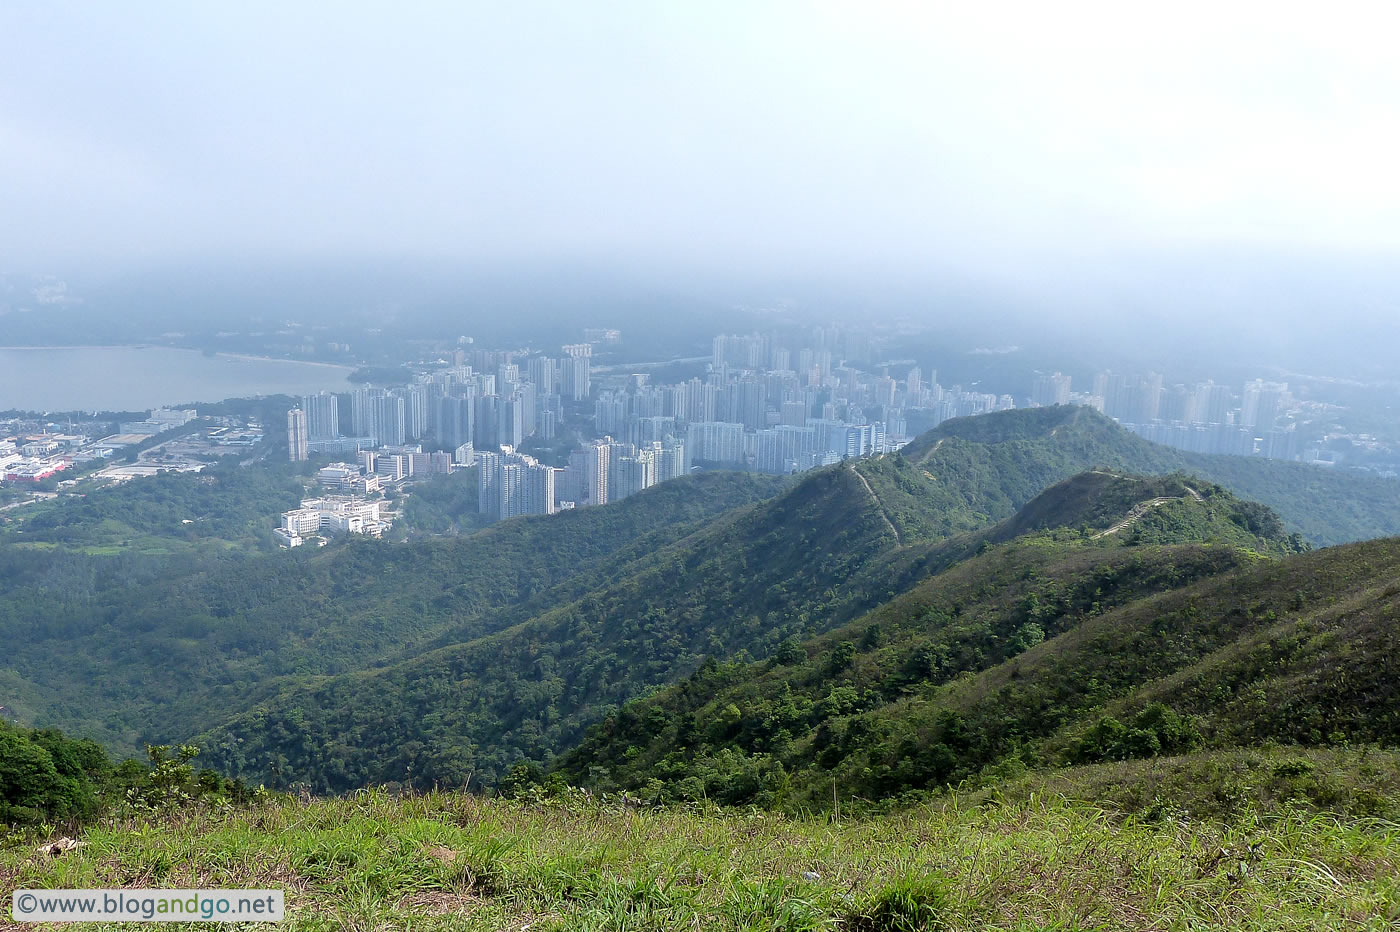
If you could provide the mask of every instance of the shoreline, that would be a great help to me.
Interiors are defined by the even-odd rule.
[[[313,366],[343,370],[348,374],[359,370],[362,366],[279,357],[271,357],[237,353],[215,352],[216,356],[260,362],[279,362],[307,366]],[[199,350],[191,350],[195,352],[203,352]],[[176,347],[166,347],[174,349]]]
[[[205,351],[197,348],[144,343],[142,344],[85,344],[63,345],[28,345],[0,346],[0,351],[51,351],[103,349],[159,349],[193,353],[206,356]],[[213,356],[259,362],[279,362],[344,370],[348,374],[358,370],[360,366],[346,364],[281,357],[272,357],[241,353],[215,351]]]

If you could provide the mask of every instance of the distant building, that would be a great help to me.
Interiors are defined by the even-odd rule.
[[[185,425],[197,417],[197,409],[179,409],[157,408],[151,412],[150,420],[156,424],[161,432]]]
[[[1259,378],[1243,386],[1240,424],[1266,432],[1272,431],[1277,420],[1290,400],[1287,383],[1265,382]]]
[[[634,455],[622,455],[610,464],[610,486],[609,501],[621,500],[656,484],[657,480],[655,452],[649,449],[636,452]]]
[[[385,395],[377,400],[378,419],[376,436],[381,446],[402,446],[408,438],[405,398],[393,395]]]
[[[317,482],[324,487],[338,490],[366,494],[381,490],[381,478],[376,474],[361,475],[359,468],[345,463],[333,463],[317,471]]]
[[[692,422],[688,429],[686,448],[692,462],[699,461],[729,464],[742,464],[744,460],[744,426],[741,422]]]
[[[662,482],[688,475],[690,465],[686,450],[686,444],[684,440],[674,436],[667,436],[661,440],[653,442],[652,447],[654,453],[656,466],[656,482]]]
[[[559,367],[554,359],[544,356],[539,356],[530,359],[527,363],[527,372],[530,380],[541,394],[551,394],[555,392],[558,384]]]
[[[363,437],[349,437],[341,436],[330,440],[310,440],[308,445],[310,453],[335,455],[344,454],[355,454],[374,445],[373,438]]]
[[[439,442],[446,447],[457,449],[472,442],[475,422],[475,398],[471,396],[448,395],[440,399],[438,403],[437,434]]]
[[[575,344],[562,347],[566,355],[561,370],[561,389],[564,397],[577,401],[585,401],[590,397],[591,383],[591,362],[592,346],[588,344]]]
[[[412,473],[412,454],[400,453],[379,454],[375,459],[374,472],[384,480],[395,482],[409,477]]]
[[[289,457],[291,461],[306,461],[309,457],[309,441],[307,415],[305,411],[299,408],[293,408],[288,411],[287,420],[287,427],[289,451]]]
[[[1068,404],[1070,400],[1071,388],[1071,377],[1055,371],[1052,375],[1037,374],[1033,382],[1031,397],[1032,404],[1043,407]]]
[[[813,462],[813,454],[817,452],[816,428],[807,426],[780,425],[758,433],[757,468],[763,472],[781,475],[801,471],[811,467]],[[845,438],[840,441],[844,449]]]
[[[556,511],[555,488],[555,469],[537,462],[534,458],[516,453],[504,446],[499,453],[477,453],[478,479],[478,508],[483,515],[499,520],[525,515],[540,514],[552,514]]]
[[[379,400],[384,390],[371,387],[356,389],[351,395],[351,416],[352,432],[355,436],[371,438],[371,446],[379,444]]]
[[[1211,425],[1222,425],[1227,423],[1231,409],[1232,393],[1228,386],[1216,384],[1209,380],[1197,385],[1189,420],[1193,423]]]
[[[419,440],[428,434],[430,417],[430,397],[428,389],[420,384],[409,388],[403,395],[406,440]]]
[[[5,465],[0,468],[0,478],[8,482],[37,482],[56,475],[70,466],[70,461],[63,457],[56,458],[22,459],[10,460],[7,456]]]
[[[443,451],[436,451],[429,454],[429,463],[426,472],[435,475],[443,475],[450,474],[453,470],[453,455]]]
[[[611,454],[611,438],[605,437],[570,453],[569,465],[566,471],[567,492],[577,504],[596,505],[606,504],[609,500]]]
[[[278,540],[285,547],[298,547],[309,537],[323,532],[338,533],[355,533],[378,537],[390,528],[390,523],[381,512],[382,502],[353,498],[325,498],[304,500],[299,508],[283,513],[280,527],[274,532]]]
[[[334,441],[341,435],[339,417],[339,399],[336,394],[324,391],[316,395],[303,396],[302,407],[307,414],[309,439],[313,442],[324,441]]]

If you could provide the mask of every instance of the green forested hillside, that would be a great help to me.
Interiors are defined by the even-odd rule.
[[[547,761],[613,705],[696,667],[705,657],[743,650],[765,654],[785,638],[823,630],[878,603],[887,590],[873,588],[884,560],[898,548],[897,534],[856,468],[841,465],[803,477],[792,489],[767,502],[732,513],[682,539],[626,562],[612,578],[597,576],[595,586],[506,631],[437,650],[388,669],[287,686],[282,693],[201,739],[222,769],[249,778],[305,780],[317,789],[341,790],[373,782],[459,783],[471,773],[492,781],[522,756]]]
[[[1094,410],[1076,405],[1016,410],[947,421],[901,450],[900,457],[921,467],[932,481],[959,487],[973,507],[992,519],[1003,519],[1045,487],[1082,470],[1097,468],[1140,474],[1186,472],[1223,485],[1242,498],[1265,504],[1281,514],[1290,531],[1299,532],[1316,547],[1400,534],[1400,482],[1380,478],[1255,457],[1215,456],[1184,452],[1153,444],[1127,431]],[[987,474],[996,475],[998,482],[985,482]]]
[[[32,504],[0,515],[0,549],[30,549],[42,552],[63,550],[94,555],[161,555],[270,547],[278,513],[296,506],[304,494],[300,476],[306,464],[280,463],[242,469],[237,463],[223,462],[198,473],[163,474],[62,496],[52,501]]]
[[[1298,535],[1288,533],[1280,517],[1269,507],[1241,499],[1223,487],[1181,473],[1162,476],[1128,476],[1093,469],[1048,487],[1011,517],[983,533],[990,542],[1003,542],[1024,534],[1058,528],[1087,531],[1092,539],[1116,538],[1105,543],[1212,543],[1283,555],[1307,549],[1307,545]]]
[[[1229,547],[1127,545],[1106,551],[1038,534],[989,550],[826,637],[786,648],[772,663],[713,665],[657,696],[634,703],[595,729],[560,767],[568,778],[665,799],[709,798],[787,806],[822,806],[838,795],[875,801],[1023,768],[1153,756],[1272,740],[1309,745],[1400,741],[1400,625],[1400,541],[1375,541],[1269,561]]]
[[[1314,541],[1357,533],[1349,478],[1309,469],[1311,488],[1274,462],[1208,460],[1215,472],[1267,478],[1275,499],[1309,505],[1282,518],[1208,481],[1180,473],[1180,455],[1144,442],[1088,409],[1054,407],[948,422],[900,454],[849,462],[786,480],[714,472],[666,484],[612,506],[502,523],[465,538],[409,543],[347,541],[317,553],[227,555],[170,567],[170,572],[66,554],[50,567],[0,546],[21,577],[0,603],[0,632],[16,645],[0,675],[0,699],[26,721],[58,725],[129,754],[146,741],[171,742],[202,735],[217,765],[246,779],[340,790],[371,782],[495,781],[521,758],[546,764],[622,703],[693,674],[708,657],[724,662],[775,656],[786,642],[819,638],[985,550],[1019,540],[1017,553],[1196,547],[1172,587],[1248,553],[1275,556],[1303,548],[1299,527]],[[1375,524],[1390,522],[1399,484],[1364,486]],[[1123,476],[1134,469],[1167,474],[1150,481]],[[1340,516],[1334,527],[1319,524],[1324,508]],[[55,583],[54,572],[71,574],[76,584]],[[1070,559],[1063,573],[1084,570]]]
[[[296,685],[202,739],[222,769],[250,780],[300,775],[318,789],[338,790],[368,782],[453,782],[473,773],[488,781],[500,776],[519,757],[547,762],[614,705],[697,668],[706,657],[772,654],[785,639],[798,639],[828,630],[891,598],[980,547],[1000,529],[939,543],[914,538],[922,518],[944,514],[931,501],[888,491],[900,474],[878,462],[814,472],[782,496],[736,515],[633,564],[626,578],[497,635],[435,652],[382,671]],[[1202,482],[1195,496],[1187,493],[1188,480],[1139,480],[1110,477],[1110,482],[1087,481],[1124,508],[1117,516],[1073,500],[1068,482],[1041,497],[1067,501],[1055,510],[1077,541],[1142,501],[1172,490],[1182,498],[1153,509],[1130,528],[1084,541],[1094,556],[1064,572],[1068,577],[1085,572],[1105,549],[1139,542],[1143,533],[1217,542],[1201,565],[1168,573],[1173,581],[1230,566],[1235,546],[1282,554],[1292,546],[1265,510],[1263,538],[1243,527],[1258,509]]]
[[[355,539],[319,552],[270,553],[174,567],[151,565],[123,557],[108,560],[58,553],[48,564],[31,555],[0,552],[30,584],[14,587],[0,603],[0,634],[12,646],[0,678],[5,703],[24,720],[60,726],[81,735],[99,738],[119,753],[136,753],[143,741],[178,741],[239,710],[282,677],[337,673],[373,667],[442,642],[457,642],[501,629],[567,597],[569,581],[584,574],[590,587],[607,578],[608,564],[650,553],[714,514],[725,513],[778,491],[781,481],[735,473],[701,476],[657,487],[614,507],[504,523],[468,537],[403,546]]]
[[[947,427],[905,455],[849,462],[784,481],[717,473],[664,484],[611,506],[498,524],[468,537],[410,543],[346,540],[318,552],[119,554],[0,545],[0,632],[10,646],[0,700],[23,719],[64,723],[125,753],[146,741],[201,744],[197,775],[186,748],[112,766],[96,745],[51,732],[0,726],[0,819],[41,833],[56,819],[88,843],[58,858],[32,857],[29,836],[0,861],[10,886],[286,886],[290,926],[814,929],[1147,928],[1375,928],[1400,916],[1393,876],[1400,767],[1400,537],[1311,551],[1300,526],[1091,416],[1054,411]],[[372,791],[314,801],[247,790],[257,783],[338,792],[378,783],[493,789],[517,799]],[[1283,500],[1307,494],[1284,473],[1271,473]],[[1359,527],[1339,505],[1339,534]]]

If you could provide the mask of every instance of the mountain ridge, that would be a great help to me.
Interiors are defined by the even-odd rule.
[[[1276,514],[1209,481],[1182,475],[1176,453],[1154,446],[1088,409],[1034,409],[944,423],[904,452],[842,463],[778,481],[718,472],[666,483],[616,504],[547,517],[513,520],[459,540],[398,545],[351,541],[310,555],[286,554],[106,594],[45,625],[81,647],[73,670],[48,666],[26,645],[5,677],[23,713],[46,709],[45,722],[132,746],[186,740],[197,734],[229,774],[272,784],[305,782],[318,791],[339,791],[374,782],[450,783],[469,774],[490,784],[522,758],[547,764],[620,704],[689,676],[709,659],[770,658],[789,642],[819,638],[987,549],[1018,539],[1024,548],[1089,548],[1085,536],[1108,528],[1142,501],[1166,498],[1093,546],[1114,549],[1194,545],[1203,557],[1181,557],[1194,567],[1220,559],[1208,549],[1275,556],[1304,548]],[[0,607],[0,633],[23,630],[43,603],[26,590]],[[1274,498],[1299,501],[1311,489],[1281,481]],[[1137,462],[1167,475],[1125,478]],[[1334,499],[1348,488],[1319,473]],[[157,644],[166,675],[149,671]]]
[[[901,799],[1004,770],[1257,745],[1271,740],[1320,747],[1346,742],[1400,743],[1396,683],[1400,652],[1400,539],[1370,541],[1272,560],[1246,550],[1198,545],[1057,551],[1033,535],[996,546],[851,624],[788,650],[778,663],[720,666],[629,706],[592,731],[558,766],[566,779],[675,801],[710,795],[731,803],[800,807],[825,805],[834,787],[849,797]],[[1125,600],[1094,579],[1131,581]]]
[[[974,551],[989,537],[975,533],[948,541],[925,540],[900,546],[881,492],[903,475],[876,462],[830,467],[805,477],[786,493],[675,542],[621,583],[601,589],[488,638],[440,649],[384,671],[293,686],[274,701],[213,730],[201,739],[222,769],[247,780],[267,775],[278,746],[289,743],[301,757],[277,769],[318,775],[349,760],[358,768],[312,788],[335,791],[365,781],[428,779],[450,779],[439,757],[415,764],[395,752],[408,744],[455,748],[456,775],[470,758],[473,773],[502,776],[514,758],[504,747],[544,762],[574,741],[609,707],[697,668],[706,657],[771,653],[786,639],[822,632],[881,604]],[[1117,479],[1112,484],[1129,501],[1181,480]],[[1239,546],[1279,554],[1290,551],[1286,538],[1269,543],[1228,522]],[[1190,501],[1197,512],[1249,507],[1217,487],[1201,484],[1216,504]],[[360,712],[361,708],[415,709],[391,724]],[[372,735],[372,746],[342,745],[336,735]],[[898,508],[898,519],[916,528],[907,500]],[[420,716],[430,716],[437,737],[427,742]],[[300,728],[308,740],[267,737]],[[1191,539],[1221,537],[1191,528]]]

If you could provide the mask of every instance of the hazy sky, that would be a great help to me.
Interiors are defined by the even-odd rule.
[[[0,6],[0,259],[5,266],[142,263],[227,254],[323,257],[350,254],[500,259],[624,257],[638,263],[908,271],[933,263],[989,270],[1019,261],[1222,247],[1382,256],[1400,251],[1400,63],[1389,5],[1244,3],[1130,4],[619,2],[385,4],[323,3],[76,3],[5,0]]]

